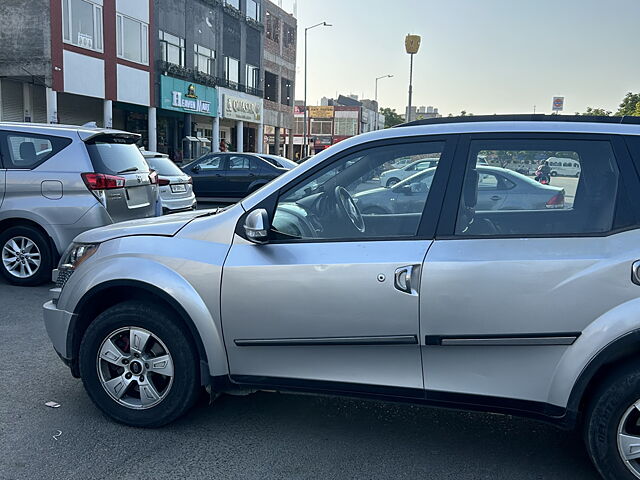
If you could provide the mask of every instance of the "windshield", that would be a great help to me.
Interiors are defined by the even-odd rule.
[[[160,175],[165,176],[179,176],[184,174],[169,158],[165,157],[154,157],[152,158],[147,158],[146,160],[150,167],[154,170]]]
[[[85,144],[95,171],[99,173],[114,175],[124,171],[132,173],[148,173],[149,168],[137,146],[132,143],[124,143],[125,140],[117,138],[103,138]]]

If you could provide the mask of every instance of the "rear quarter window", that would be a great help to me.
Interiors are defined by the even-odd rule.
[[[0,147],[0,152],[2,152],[2,159],[1,163],[4,168],[11,169],[33,169],[42,164],[50,158],[58,153],[68,146],[72,141],[66,138],[19,132],[7,132],[3,134],[0,133],[1,142]]]
[[[127,171],[128,173],[141,172],[145,173],[149,171],[149,167],[137,146],[133,143],[131,143],[129,138],[124,139],[115,137],[99,137],[86,143],[86,147],[93,165],[95,172],[100,173],[113,175]]]

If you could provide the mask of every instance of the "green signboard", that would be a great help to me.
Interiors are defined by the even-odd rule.
[[[218,91],[214,88],[162,75],[161,78],[161,108],[186,113],[192,113],[214,117],[217,116],[218,104]]]

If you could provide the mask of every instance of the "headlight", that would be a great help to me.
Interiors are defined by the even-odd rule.
[[[89,258],[97,251],[99,244],[88,244],[72,243],[71,245],[62,256],[59,265],[59,269],[76,269],[81,264]]]

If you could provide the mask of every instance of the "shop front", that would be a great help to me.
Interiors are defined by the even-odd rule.
[[[185,163],[211,151],[213,146],[212,142],[217,123],[218,105],[218,93],[216,88],[206,86],[163,75],[161,76],[160,107],[158,111],[158,150],[168,154],[175,161],[179,163]]]
[[[218,88],[220,103],[220,122],[218,132],[219,146],[230,151],[262,153],[264,132],[263,123],[263,102],[261,98],[224,88]],[[225,140],[224,144],[219,140]]]

